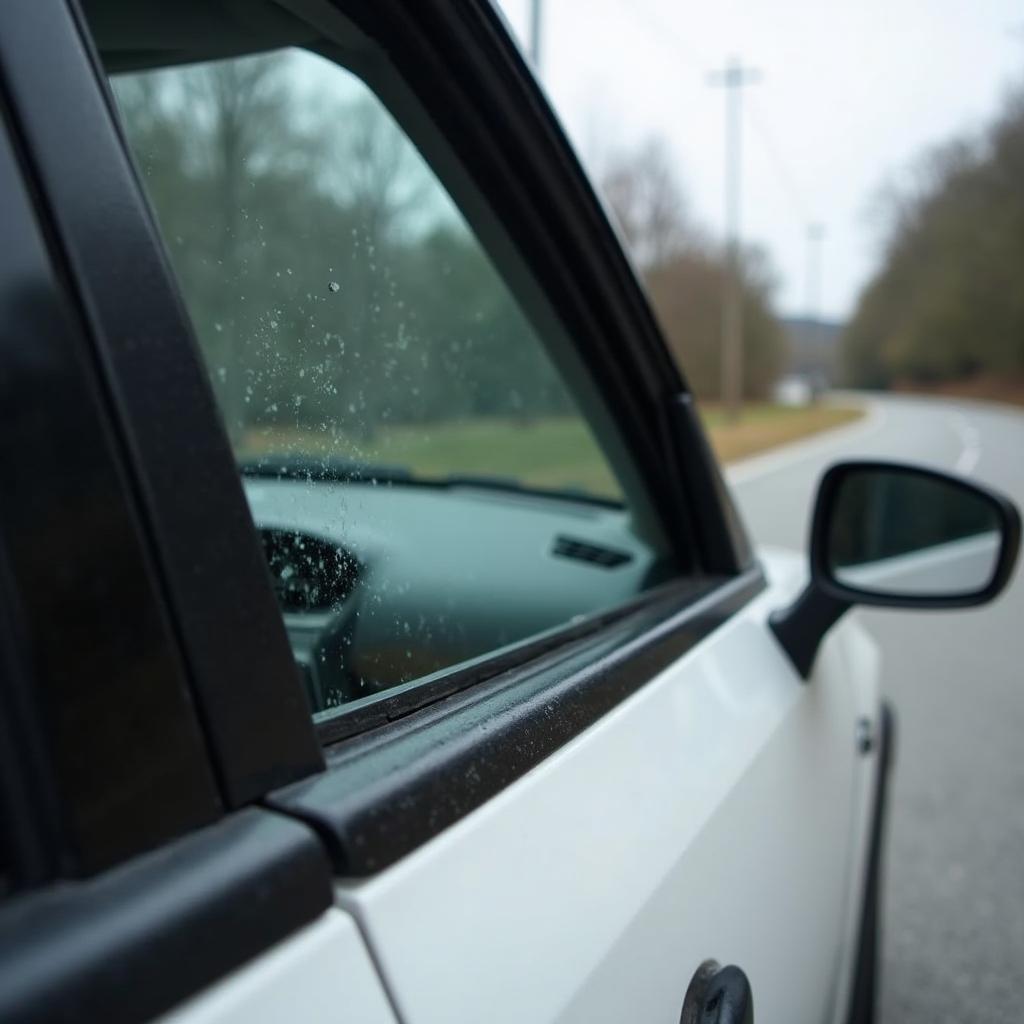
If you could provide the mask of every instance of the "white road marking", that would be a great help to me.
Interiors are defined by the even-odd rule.
[[[881,403],[866,401],[867,414],[863,419],[847,426],[826,431],[805,440],[786,445],[778,449],[734,463],[726,467],[726,478],[729,484],[735,486],[755,478],[775,472],[810,457],[826,452],[838,442],[846,442],[878,431],[884,426],[887,416]]]
[[[950,418],[951,425],[961,444],[961,451],[954,466],[956,471],[964,475],[971,475],[981,457],[980,432],[963,413],[956,413]]]

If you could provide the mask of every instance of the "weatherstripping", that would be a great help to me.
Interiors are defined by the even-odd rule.
[[[693,583],[676,585],[657,602],[576,643],[560,645],[529,664],[498,675],[329,750],[326,773],[273,794],[266,805],[310,823],[325,842],[337,875],[366,876],[389,866],[479,806],[545,759],[693,648],[765,588],[759,567],[729,581],[705,580],[703,596],[696,596]]]

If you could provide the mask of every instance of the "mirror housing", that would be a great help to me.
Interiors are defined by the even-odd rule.
[[[880,461],[838,462],[826,472],[819,485],[811,531],[809,583],[792,605],[771,615],[769,624],[803,679],[809,676],[823,636],[848,609],[857,604],[881,607],[927,609],[974,607],[991,601],[1006,587],[1016,562],[1021,540],[1021,514],[1005,496],[953,475],[916,466]]]

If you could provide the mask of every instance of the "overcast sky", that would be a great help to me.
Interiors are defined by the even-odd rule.
[[[743,236],[768,248],[781,281],[776,302],[784,313],[803,313],[808,304],[806,225],[817,220],[826,226],[820,306],[827,317],[846,318],[877,263],[880,231],[871,201],[881,183],[903,171],[923,149],[959,133],[975,131],[996,111],[1009,85],[1024,80],[1024,4],[1019,0],[859,0],[840,4],[820,0],[718,0],[710,5],[689,0],[543,0],[542,79],[571,137],[592,170],[610,150],[658,134],[669,143],[695,219],[718,234],[723,220],[723,90],[707,86],[707,74],[733,54],[762,72],[761,83],[744,90]],[[498,0],[515,32],[525,41],[530,0]]]

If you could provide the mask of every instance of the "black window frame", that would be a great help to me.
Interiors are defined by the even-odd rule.
[[[170,612],[192,684],[191,691],[213,755],[216,774],[228,809],[247,805],[269,790],[322,768],[322,753],[309,724],[309,709],[271,591],[270,578],[237,477],[234,460],[155,225],[127,153],[100,67],[77,4],[45,0],[38,4],[10,4],[2,47],[5,83],[24,149],[82,310],[103,376],[115,426],[152,544],[152,556],[167,593]],[[201,495],[182,495],[182,480],[203,484]],[[223,682],[244,678],[245,700]]]
[[[379,41],[533,269],[592,372],[647,485],[681,569],[681,576],[628,604],[534,639],[428,684],[385,695],[370,710],[314,728],[295,670],[259,542],[192,331],[118,122],[104,74],[78,7],[58,0],[17,1],[53,55],[44,67],[31,59],[32,41],[11,39],[7,73],[27,126],[27,141],[101,357],[121,433],[227,807],[259,801],[312,823],[333,852],[336,870],[359,874],[377,870],[482,802],[583,729],[723,622],[764,587],[762,576],[695,412],[694,404],[616,235],[521,55],[489,2],[337,3],[365,34]],[[451,758],[484,748],[511,767],[474,786],[457,783]],[[428,756],[402,739],[414,728],[441,738],[455,721],[462,721],[463,750]],[[388,835],[375,850],[360,831],[368,806],[391,815]],[[498,748],[483,739],[499,703],[509,717]],[[399,802],[385,780],[390,766],[402,766],[401,784],[419,796]],[[225,578],[245,600],[241,609],[225,599]],[[114,260],[89,259],[114,237]],[[556,718],[563,717],[538,740],[538,717]],[[202,477],[191,495],[182,487],[199,469]],[[332,744],[324,776],[320,742]],[[352,857],[355,833],[365,854]],[[236,700],[243,679],[247,700]]]

